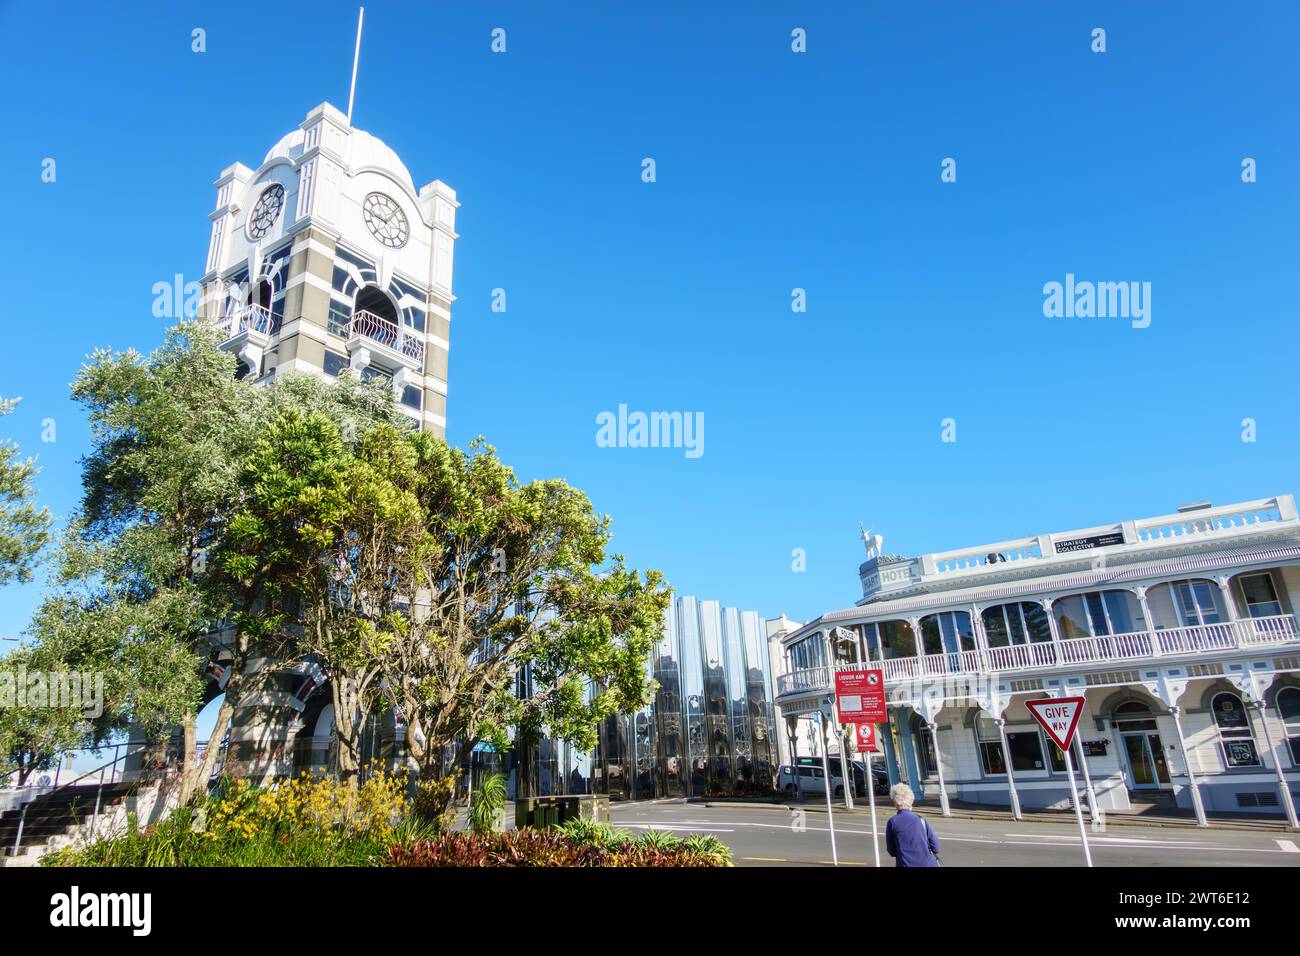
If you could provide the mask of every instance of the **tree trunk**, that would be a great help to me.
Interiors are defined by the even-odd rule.
[[[206,794],[207,783],[211,778],[219,753],[221,741],[227,731],[233,713],[232,688],[228,683],[226,694],[221,706],[201,762],[196,761],[192,769],[188,767],[183,775],[178,800],[180,806],[186,806],[200,794]],[[192,726],[187,731],[187,760],[195,730]]]
[[[344,679],[337,678],[331,682],[334,711],[334,722],[338,759],[338,775],[341,782],[351,789],[357,789],[359,771],[358,734],[359,722],[357,718],[355,697],[346,688]]]

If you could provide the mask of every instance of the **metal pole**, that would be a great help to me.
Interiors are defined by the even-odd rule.
[[[1275,751],[1271,732],[1268,725],[1265,703],[1261,698],[1257,704],[1261,724],[1264,734],[1267,747],[1272,758],[1290,828],[1294,830],[1300,829],[1300,825],[1297,821],[1297,812],[1286,781],[1279,754]]]
[[[1198,826],[1209,826],[1199,788],[1199,783],[1192,768],[1190,757],[1187,747],[1180,717],[1181,708],[1176,705],[1170,708],[1175,726],[1181,753],[1189,780],[1192,800]]]
[[[1065,752],[1066,763],[1070,786],[1071,799],[1074,809],[1081,837],[1086,867],[1093,867],[1086,829],[1083,819],[1080,803],[1078,798],[1072,758],[1068,747]]]
[[[822,743],[822,758],[824,786],[828,817],[828,825],[831,843],[833,865],[838,867],[838,860],[836,842],[833,820],[833,813],[831,795],[831,781],[827,756],[827,733],[824,716],[818,710],[817,719],[821,731]]]
[[[854,809],[854,778],[851,756],[849,749],[849,735],[843,732],[843,725],[836,723],[838,743],[839,742],[842,770],[844,777],[844,795],[846,809]]]
[[[1088,803],[1090,820],[1094,825],[1098,825],[1101,821],[1097,804],[1096,797],[1080,739],[1076,732],[1073,743],[1078,759],[1079,766],[1082,770],[1085,782],[1086,795]]]
[[[348,105],[347,118],[349,126],[351,125],[358,67],[364,15],[364,6],[359,11],[355,50]]]
[[[995,720],[999,730],[1005,769],[1007,774],[1012,810],[1014,819],[1018,821],[1023,819],[1021,804],[1015,782],[1010,751],[1005,729],[1005,718],[998,716]]]
[[[870,752],[865,752],[864,757],[866,787],[870,806],[872,839],[875,865],[878,869],[881,865],[877,827],[876,802],[874,798],[874,776]],[[878,732],[876,739],[880,740]]]
[[[24,803],[21,811],[19,823],[13,847],[10,855],[13,857],[18,857],[28,804]]]

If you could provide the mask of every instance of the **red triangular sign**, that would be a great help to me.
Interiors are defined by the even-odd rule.
[[[1065,697],[1030,701],[1025,704],[1032,715],[1062,751],[1068,751],[1081,716],[1085,702],[1085,697]]]

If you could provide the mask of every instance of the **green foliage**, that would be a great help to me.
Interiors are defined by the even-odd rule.
[[[470,829],[475,833],[480,834],[494,832],[498,827],[507,798],[506,777],[500,773],[492,773],[483,778],[478,789],[473,792],[469,816]]]
[[[181,807],[150,828],[141,831],[132,818],[122,835],[72,847],[42,858],[42,866],[359,866],[379,864],[391,845],[403,846],[435,835],[429,825],[410,819],[402,777],[371,776],[359,789],[351,790],[336,781],[305,776],[266,788],[253,787],[242,781],[224,781],[218,791],[194,807]]]
[[[32,773],[51,769],[60,753],[87,743],[88,726],[80,710],[68,707],[32,706],[15,698],[8,707],[0,700],[0,778],[13,773],[14,779],[3,781],[7,784],[23,785]],[[48,673],[56,667],[47,650],[39,647],[21,647],[0,658],[0,673],[8,672],[15,683],[32,672]]]
[[[17,447],[11,441],[3,440],[0,444],[0,585],[15,581],[24,582],[30,580],[33,568],[48,541],[51,519],[48,509],[36,507],[33,482],[38,470],[33,459],[20,459]],[[0,418],[9,415],[21,399],[0,399]]]
[[[427,779],[420,779],[417,783],[413,809],[416,818],[426,821],[439,830],[449,830],[454,822],[455,812],[454,799],[456,788],[456,774],[448,774],[442,777]]]

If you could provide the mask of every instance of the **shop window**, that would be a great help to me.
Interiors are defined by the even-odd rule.
[[[1279,713],[1284,726],[1284,733],[1288,742],[1292,766],[1300,766],[1300,689],[1293,687],[1281,688],[1277,695],[1276,701]]]
[[[1037,729],[1007,733],[1007,741],[1013,769],[1018,772],[1040,770],[1044,769],[1044,759],[1041,739]]]
[[[1213,698],[1212,711],[1219,734],[1222,751],[1226,765],[1230,768],[1260,766],[1260,761],[1245,706],[1237,695],[1227,692],[1218,694]]]
[[[980,754],[983,772],[988,775],[1006,775],[1005,755],[1002,748],[1000,736],[996,722],[990,716],[980,716],[975,721],[976,736]]]

